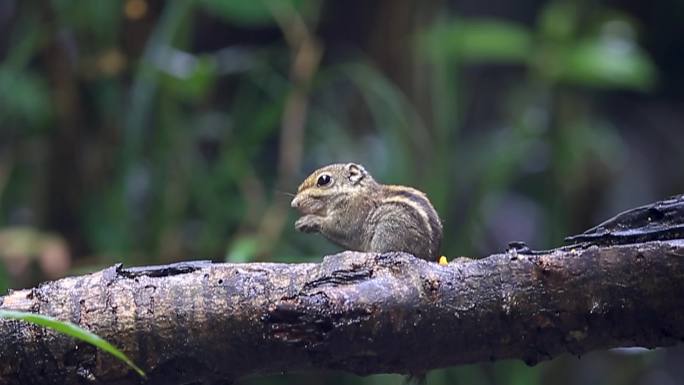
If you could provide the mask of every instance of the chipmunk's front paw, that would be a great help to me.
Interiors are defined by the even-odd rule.
[[[305,215],[297,220],[295,223],[295,229],[305,233],[320,232],[322,217],[313,215]]]

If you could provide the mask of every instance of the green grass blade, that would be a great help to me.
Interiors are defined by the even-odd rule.
[[[121,351],[100,337],[93,333],[77,326],[72,323],[58,320],[54,318],[34,313],[6,310],[0,310],[0,318],[21,320],[42,326],[70,336],[95,346],[124,362],[138,373],[141,377],[145,378],[146,376],[143,370],[136,365]]]

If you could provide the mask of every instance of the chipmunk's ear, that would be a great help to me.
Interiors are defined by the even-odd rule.
[[[349,181],[353,184],[359,183],[367,174],[367,173],[363,166],[353,163],[349,163],[344,167],[347,169]]]

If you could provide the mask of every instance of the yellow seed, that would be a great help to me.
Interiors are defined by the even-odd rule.
[[[439,264],[444,266],[448,264],[447,258],[445,256],[441,256],[439,259]]]

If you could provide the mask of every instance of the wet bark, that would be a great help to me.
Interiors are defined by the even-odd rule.
[[[251,374],[314,369],[339,369],[363,375],[384,372],[413,373],[446,366],[516,357],[531,364],[565,353],[578,355],[591,350],[625,346],[655,347],[672,345],[684,339],[684,240],[668,240],[626,245],[579,245],[540,254],[523,254],[513,251],[470,262],[454,262],[445,267],[401,253],[380,254],[347,252],[325,258],[321,264],[214,264],[206,262],[126,269],[118,265],[89,275],[62,279],[0,297],[0,308],[39,312],[79,324],[117,345],[148,373],[150,384],[213,383],[233,380]],[[18,321],[0,320],[0,384],[131,384],[143,382],[122,363],[92,347],[56,333]]]

